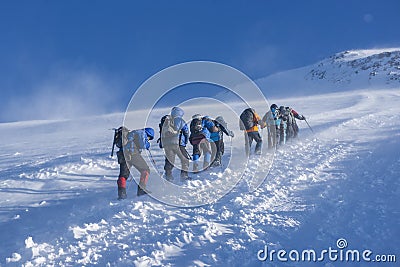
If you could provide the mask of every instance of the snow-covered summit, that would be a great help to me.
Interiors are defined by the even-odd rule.
[[[381,88],[397,88],[400,84],[400,48],[389,48],[385,49],[351,50],[337,53],[323,60],[311,65],[296,69],[282,72],[257,80],[258,84],[267,95],[307,95],[358,89]]]
[[[339,84],[344,83],[350,83],[354,80],[360,79],[375,80],[379,80],[387,84],[393,83],[400,84],[400,48],[395,49],[363,50],[354,50],[341,52],[334,55],[325,60],[321,61],[317,65],[313,65],[313,69],[305,76],[305,80],[324,79],[330,82]]]
[[[330,57],[331,58],[336,57],[335,59],[339,58],[344,61],[350,61],[369,57],[373,56],[380,55],[380,57],[384,56],[389,55],[393,52],[393,53],[400,52],[400,48],[383,48],[379,49],[367,49],[361,50],[363,49],[357,50],[349,50],[342,52],[336,53],[335,55]]]

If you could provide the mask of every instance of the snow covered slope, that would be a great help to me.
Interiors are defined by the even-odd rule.
[[[1,141],[0,146],[0,266],[261,266],[362,266],[368,263],[350,263],[337,261],[311,262],[281,262],[277,260],[262,262],[257,259],[257,253],[267,245],[270,250],[313,249],[320,251],[329,247],[336,248],[338,238],[345,238],[350,249],[370,250],[377,254],[396,254],[399,258],[400,192],[400,85],[389,89],[383,81],[371,89],[346,85],[354,90],[329,93],[310,91],[308,95],[294,98],[285,94],[276,94],[275,103],[291,106],[306,116],[316,134],[312,134],[305,123],[300,121],[300,135],[298,139],[277,150],[272,168],[264,183],[253,193],[248,193],[248,182],[253,172],[270,165],[266,157],[252,158],[244,177],[232,191],[216,203],[199,207],[182,209],[165,205],[148,196],[134,197],[135,185],[130,182],[127,201],[116,201],[116,179],[119,169],[115,158],[109,158],[112,134],[109,130],[122,122],[122,113],[64,121],[37,121],[0,124]],[[191,187],[218,180],[220,169],[195,176]],[[218,105],[192,107],[187,113],[188,118],[195,109],[214,116],[221,112]],[[236,125],[238,119],[232,116],[226,118],[235,132],[233,146],[244,141]],[[157,166],[163,166],[162,152],[153,141],[153,150]],[[238,174],[236,168],[241,162],[232,162],[232,179]],[[151,116],[150,123],[156,129],[159,119]],[[162,186],[150,178],[149,188]],[[396,263],[382,263],[381,266],[396,266]],[[223,160],[227,164],[229,151]],[[311,78],[300,84],[309,83]]]
[[[284,95],[289,97],[292,95],[311,95],[317,93],[322,93],[371,88],[379,89],[386,88],[398,88],[400,85],[400,48],[386,49],[354,50],[337,53],[326,59],[311,65],[297,69],[279,73],[260,79],[256,81],[260,86],[267,96],[280,96]]]

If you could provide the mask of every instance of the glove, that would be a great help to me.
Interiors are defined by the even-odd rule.
[[[302,116],[302,120],[306,120],[306,118],[303,114]]]
[[[233,138],[234,137],[234,133],[235,132],[231,131],[229,132],[229,136]]]

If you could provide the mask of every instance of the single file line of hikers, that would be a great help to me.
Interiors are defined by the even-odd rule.
[[[259,155],[261,154],[262,142],[262,136],[260,135],[259,128],[263,129],[267,127],[268,135],[267,140],[269,149],[275,148],[279,145],[284,145],[290,139],[298,137],[299,128],[295,119],[306,121],[306,117],[300,114],[292,108],[283,106],[278,107],[276,104],[272,104],[262,119],[253,108],[248,108],[243,111],[240,116],[240,122],[239,120],[240,130],[245,131],[245,142],[246,154],[248,157],[251,153],[251,146],[254,140],[256,143],[254,154]]]
[[[183,118],[185,112],[179,107],[173,107],[170,113],[162,117],[159,124],[159,137],[157,141],[160,148],[164,150],[165,157],[164,166],[164,178],[169,181],[174,181],[172,171],[175,166],[176,156],[180,161],[180,180],[183,182],[189,179],[189,161],[193,161],[192,173],[197,173],[206,170],[211,167],[218,167],[222,165],[222,157],[225,151],[224,134],[233,139],[235,133],[228,128],[228,124],[221,115],[214,119],[206,115],[197,114],[193,115],[189,127]],[[268,148],[271,149],[284,144],[290,139],[297,137],[299,130],[296,120],[305,120],[312,131],[305,117],[289,107],[272,104],[270,108],[262,118],[251,108],[246,109],[240,114],[239,127],[245,134],[245,147],[247,156],[251,155],[251,146],[254,140],[256,144],[254,151],[254,155],[261,155],[262,137],[259,130],[267,127],[268,135]],[[117,156],[120,170],[117,182],[119,200],[127,198],[126,185],[132,165],[141,173],[137,188],[137,197],[151,192],[146,187],[150,171],[149,167],[140,153],[145,149],[150,150],[150,140],[154,140],[155,132],[153,128],[148,127],[131,131],[122,125],[121,127],[115,129],[111,155],[113,157],[115,145],[118,149]],[[192,146],[192,156],[186,149],[189,141]],[[200,159],[203,155],[203,163],[200,167]],[[150,153],[153,164],[156,163]]]

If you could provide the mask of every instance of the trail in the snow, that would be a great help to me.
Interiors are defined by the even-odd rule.
[[[142,265],[172,264],[178,261],[180,265],[195,265],[201,263],[215,265],[231,265],[244,256],[250,259],[249,263],[256,263],[255,251],[265,243],[276,244],[300,226],[303,212],[315,208],[300,193],[303,189],[328,181],[330,173],[323,171],[338,158],[345,157],[347,149],[343,145],[337,144],[329,147],[316,140],[306,140],[291,145],[277,152],[277,156],[283,158],[272,170],[264,185],[252,194],[244,194],[246,182],[241,183],[239,187],[216,204],[192,209],[184,209],[172,208],[156,202],[149,197],[123,202],[111,202],[108,207],[103,207],[103,213],[97,205],[89,207],[86,202],[81,207],[90,209],[99,220],[89,220],[85,223],[69,227],[69,232],[66,237],[57,238],[56,243],[39,243],[33,238],[34,245],[30,248],[24,249],[23,258],[34,256],[31,262],[35,264],[43,260],[48,264],[66,264],[72,262],[77,264],[96,263],[103,265],[109,263],[119,266],[130,264]],[[293,160],[306,156],[303,162],[299,161],[291,168]],[[252,161],[252,166],[262,163],[262,159]],[[310,150],[315,152],[309,158]],[[29,250],[35,250],[35,254]]]

